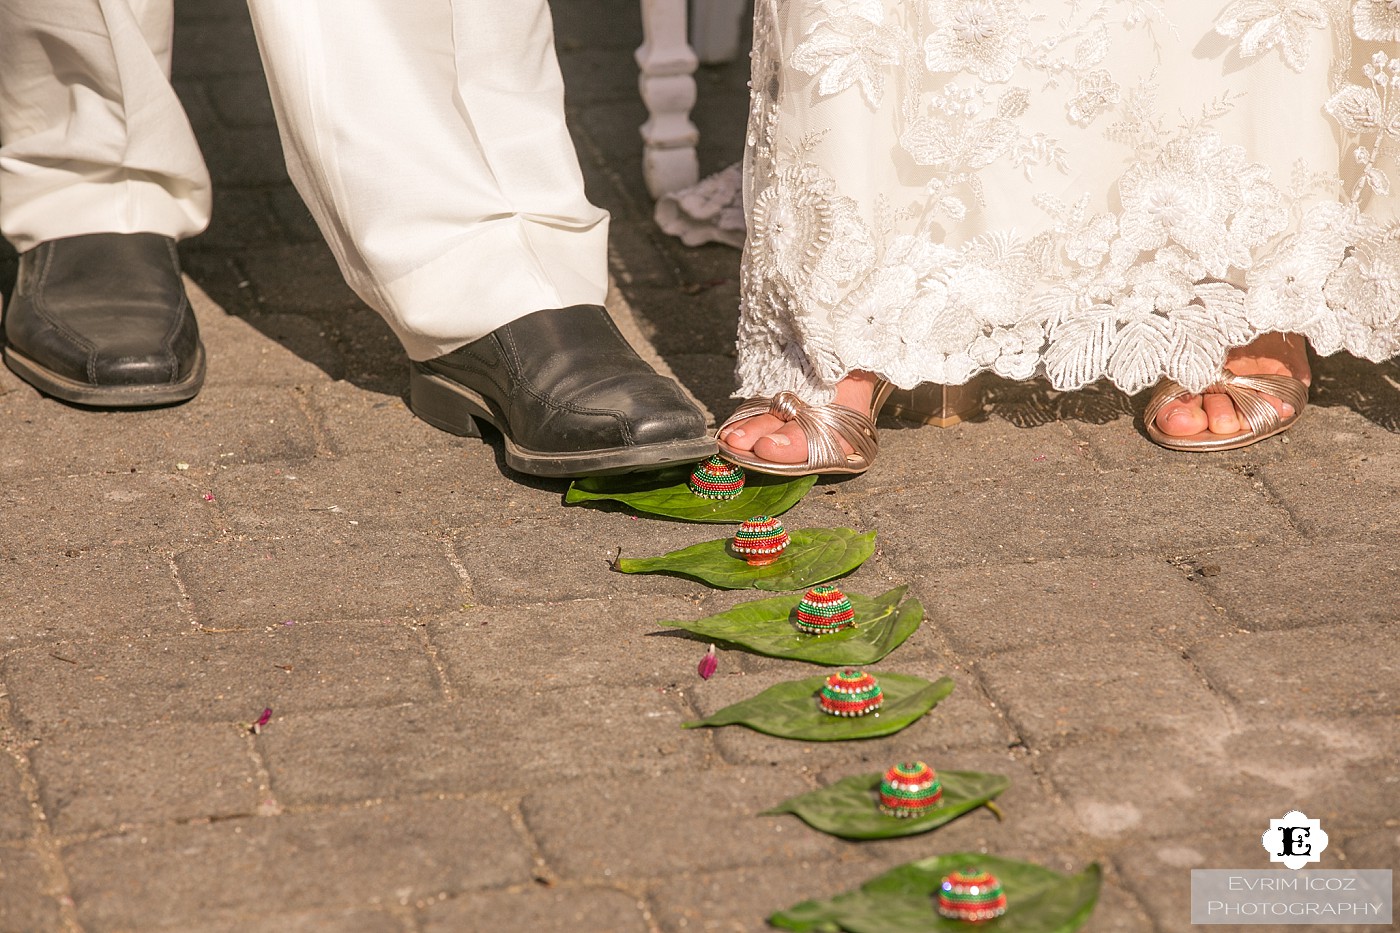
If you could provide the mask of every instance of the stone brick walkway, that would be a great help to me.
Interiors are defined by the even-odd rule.
[[[1400,651],[1397,646],[1400,505],[1400,368],[1320,360],[1313,408],[1285,438],[1213,457],[1174,455],[1148,445],[1133,424],[1134,401],[1104,390],[1059,396],[1038,385],[991,385],[983,418],[945,431],[888,421],[880,464],[864,478],[817,486],[789,523],[879,529],[879,551],[849,582],[867,594],[909,581],[930,612],[925,626],[884,666],[958,684],[934,715],[894,738],[829,746],[786,742],[735,729],[681,732],[680,722],[814,669],[727,652],[710,682],[694,675],[704,644],[666,633],[665,619],[692,619],[747,599],[683,581],[609,573],[609,555],[657,553],[713,536],[715,530],[560,505],[564,485],[507,474],[499,449],[434,431],[406,413],[404,368],[391,334],[347,289],[285,176],[246,13],[238,0],[179,0],[176,77],[218,185],[215,224],[183,250],[211,358],[208,386],[195,402],[166,411],[91,414],[43,399],[0,370],[0,931],[624,931],[761,930],[766,914],[807,897],[828,896],[904,860],[978,848],[1071,871],[1101,861],[1107,880],[1090,931],[1185,931],[1190,867],[1269,868],[1258,836],[1292,807],[1320,820],[1332,839],[1320,867],[1395,868],[1400,847]],[[686,250],[656,234],[640,179],[633,49],[640,39],[635,1],[555,0],[574,124],[592,196],[615,215],[613,274],[656,353],[715,414],[729,410],[738,256],[725,248]],[[1012,776],[1003,822],[978,811],[931,835],[876,845],[839,842],[760,810],[820,784],[907,758]],[[742,64],[700,75],[706,170],[737,157],[746,107]],[[248,726],[267,707],[273,716],[258,736]]]

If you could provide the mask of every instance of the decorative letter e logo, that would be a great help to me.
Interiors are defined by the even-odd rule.
[[[1307,864],[1320,861],[1321,853],[1328,846],[1328,835],[1321,829],[1319,820],[1309,819],[1300,810],[1287,812],[1283,818],[1270,820],[1270,828],[1262,837],[1263,846],[1269,853],[1271,862],[1281,862],[1287,867],[1295,870],[1303,868]]]

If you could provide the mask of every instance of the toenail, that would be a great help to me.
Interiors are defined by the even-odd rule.
[[[1177,410],[1167,415],[1167,422],[1170,424],[1186,425],[1190,423],[1191,419],[1189,413],[1184,410]]]
[[[744,437],[746,432],[742,429],[736,428],[728,431],[724,436],[725,438],[732,437]]]
[[[768,435],[768,440],[778,446],[788,446],[791,444],[791,440],[785,435],[779,434]]]

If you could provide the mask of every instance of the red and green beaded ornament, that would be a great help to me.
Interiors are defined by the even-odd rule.
[[[881,782],[879,790],[879,809],[886,814],[902,818],[914,817],[936,807],[941,802],[943,794],[941,783],[933,769],[922,761],[895,764],[887,771]]]
[[[859,717],[875,712],[882,705],[884,698],[883,692],[875,677],[863,671],[848,668],[830,676],[819,691],[819,699],[822,710],[829,714],[844,717]]]
[[[688,482],[689,489],[695,495],[706,499],[721,500],[733,499],[741,493],[745,484],[745,477],[742,469],[718,456],[713,456],[699,464],[693,472]]]
[[[855,611],[849,598],[835,585],[827,584],[815,587],[807,591],[796,610],[795,626],[801,631],[817,635],[835,632],[854,626]]]
[[[938,913],[946,918],[976,923],[991,920],[1003,915],[1007,909],[1007,900],[1001,883],[990,872],[971,870],[953,872],[943,878],[940,884],[938,895]]]
[[[772,563],[778,559],[789,543],[789,536],[782,524],[777,518],[761,515],[744,522],[740,526],[733,539],[732,546],[734,551],[745,558],[751,566],[761,566]]]

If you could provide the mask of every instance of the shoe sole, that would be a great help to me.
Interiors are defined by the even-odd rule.
[[[541,477],[562,478],[615,474],[662,469],[669,466],[698,462],[716,453],[717,443],[709,436],[654,444],[607,448],[575,452],[549,452],[532,450],[515,443],[502,419],[494,413],[486,399],[476,392],[414,364],[410,366],[410,408],[416,416],[435,427],[461,437],[481,437],[478,421],[486,422],[503,436],[507,465],[518,472]]]
[[[48,369],[8,346],[3,349],[3,361],[21,379],[45,394],[73,404],[105,408],[132,408],[165,406],[189,400],[198,393],[204,383],[206,364],[203,346],[198,347],[194,366],[189,375],[179,382],[156,385],[96,386],[71,379]]]

